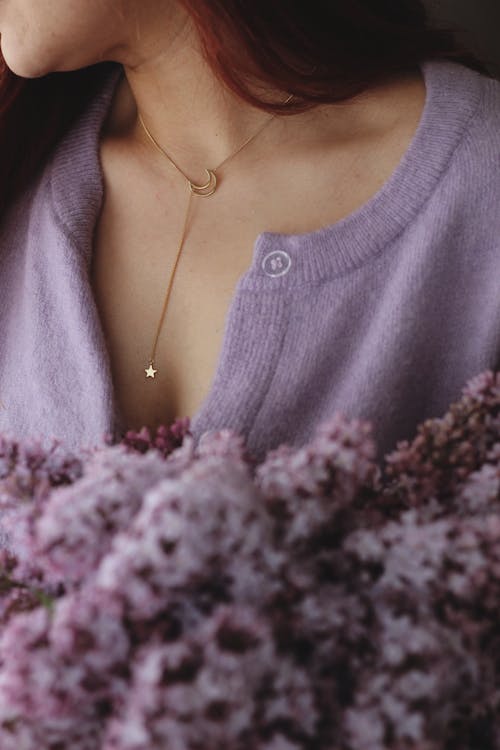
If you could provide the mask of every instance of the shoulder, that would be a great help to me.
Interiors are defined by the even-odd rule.
[[[452,124],[458,120],[462,123],[460,135],[450,161],[450,172],[460,172],[469,179],[489,182],[493,177],[500,181],[500,81],[456,63],[446,63],[444,71],[438,68],[433,77],[436,96],[441,96],[441,110],[444,120],[448,119]],[[444,65],[437,63],[427,63],[435,66]]]
[[[478,227],[481,223],[486,227],[499,226],[498,200],[500,195],[500,81],[478,72],[458,63],[446,60],[427,60],[422,65],[426,86],[426,103],[416,136],[409,152],[406,164],[413,180],[425,181],[427,197],[422,206],[439,207],[439,214],[455,224]]]
[[[471,118],[458,154],[458,161],[462,163],[465,173],[474,173],[476,181],[483,185],[495,185],[495,203],[500,197],[500,81],[477,74],[477,83],[480,94],[477,110]]]
[[[459,262],[458,255],[462,255],[462,263],[466,258],[470,269],[484,262],[483,268],[497,269],[500,245],[500,213],[498,206],[500,195],[500,81],[489,77],[457,63],[429,63],[432,67],[428,74],[431,81],[433,105],[431,118],[427,117],[428,139],[432,146],[429,152],[439,167],[436,182],[420,217],[422,223],[428,222],[436,228],[442,241],[446,238],[455,263]]]

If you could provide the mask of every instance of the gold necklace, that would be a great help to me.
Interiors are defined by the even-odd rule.
[[[272,115],[265,123],[234,152],[225,159],[215,169],[205,169],[208,179],[205,185],[197,185],[191,181],[158,143],[154,138],[144,123],[140,114],[138,114],[138,118],[141,125],[149,138],[155,146],[183,176],[187,182],[189,190],[189,196],[181,238],[174,265],[167,290],[162,312],[156,333],[148,368],[144,370],[146,374],[146,379],[150,377],[154,378],[158,370],[154,368],[154,361],[159,335],[166,311],[174,277],[184,242],[191,205],[191,199],[193,196],[204,197],[209,197],[215,193],[217,186],[217,180],[216,173],[223,165],[237,154],[247,145],[259,135],[262,131],[277,115]],[[292,99],[293,95],[292,93],[283,104],[287,103]]]

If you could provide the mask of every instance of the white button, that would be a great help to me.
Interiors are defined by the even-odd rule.
[[[291,266],[291,257],[284,251],[273,251],[264,258],[262,262],[262,268],[267,275],[271,277],[277,277],[286,274],[289,270]]]

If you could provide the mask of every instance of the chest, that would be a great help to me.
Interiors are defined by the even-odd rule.
[[[182,234],[189,193],[179,185],[179,176],[163,171],[156,176],[131,160],[112,142],[101,143],[101,160],[105,182],[104,199],[94,233],[91,269],[91,282],[110,357],[115,396],[122,423],[131,429],[169,424],[177,417],[194,416],[209,395],[222,352],[228,316],[239,280],[251,266],[256,239],[262,231],[290,234],[307,233],[340,220],[364,204],[390,176],[399,161],[414,130],[420,109],[415,108],[412,115],[401,127],[388,130],[384,138],[369,138],[326,150],[323,143],[305,159],[281,164],[275,169],[266,169],[264,179],[260,163],[251,164],[244,179],[222,181],[213,197],[194,197],[186,235],[175,271],[163,322],[159,325]],[[155,377],[145,377],[158,331],[154,360]]]
[[[118,210],[116,205],[104,207],[95,231],[91,273],[92,285],[109,352],[115,395],[122,422],[130,429],[139,429],[144,425],[154,428],[160,424],[169,424],[177,417],[194,416],[209,393],[221,352],[226,321],[237,283],[251,263],[255,235],[251,226],[239,227],[227,225],[225,231],[209,234],[205,224],[189,232],[176,262],[182,231],[185,204],[158,211],[158,206],[143,209],[140,216],[129,210]],[[147,377],[145,370],[154,356],[155,377]],[[165,308],[168,286],[173,279]]]
[[[192,198],[191,217],[181,251],[178,255],[188,195],[171,194],[167,201],[161,192],[151,195],[152,200],[132,205],[122,189],[114,191],[109,187],[94,235],[91,274],[92,286],[110,357],[115,397],[122,423],[130,429],[139,429],[144,425],[154,428],[162,423],[169,424],[177,417],[194,416],[210,393],[222,351],[230,307],[235,297],[238,282],[251,267],[257,236],[264,230],[281,232],[306,231],[334,221],[341,207],[320,210],[319,202],[309,209],[306,201],[290,208],[269,195],[260,197],[258,206],[234,195],[227,203],[210,203],[210,198]],[[147,377],[145,372],[152,358],[155,341],[154,377]],[[171,278],[172,282],[165,310],[166,297]]]

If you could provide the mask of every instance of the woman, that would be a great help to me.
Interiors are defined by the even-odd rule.
[[[175,417],[190,416],[193,434],[227,426],[243,434],[257,458],[282,442],[302,444],[318,424],[336,412],[373,421],[379,458],[401,438],[411,437],[418,421],[442,413],[470,377],[500,361],[500,85],[455,47],[450,34],[428,30],[420,0],[311,0],[307,3],[278,0],[0,0],[0,44],[5,63],[0,91],[1,122],[0,321],[0,431],[58,437],[72,445],[97,443],[104,433],[171,423]]]

